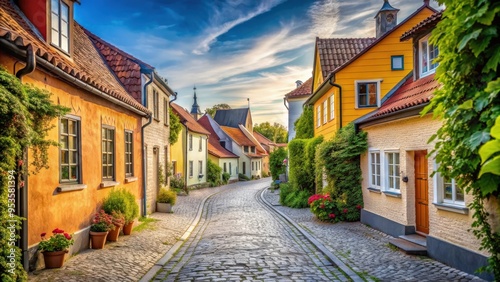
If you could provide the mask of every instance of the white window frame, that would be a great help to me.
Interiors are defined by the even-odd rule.
[[[432,60],[436,57],[431,58],[431,50],[430,46],[437,47],[429,43],[430,34],[420,39],[418,43],[419,55],[419,70],[420,78],[427,76],[431,74],[435,73],[436,69],[438,66],[438,64],[432,64]],[[429,59],[428,60],[428,68],[425,72],[423,69],[424,69],[423,63],[424,57]],[[424,53],[423,46],[424,42],[427,46],[427,49]],[[436,56],[439,54],[439,50],[436,55]],[[433,67],[432,69],[430,68]]]
[[[321,105],[318,105],[316,111],[317,109],[317,115],[316,113],[317,118],[316,123],[316,127],[320,127],[321,125]]]
[[[382,176],[382,155],[380,151],[381,150],[369,150],[368,155],[368,161],[369,181],[369,187],[372,188],[378,189],[380,190],[382,186],[383,177]],[[373,182],[373,178],[374,172],[376,176],[377,174],[373,171],[372,166],[372,164],[374,164],[372,154],[378,154],[378,163],[374,163],[378,166],[379,170],[378,179],[378,184]]]
[[[191,134],[189,134],[188,139],[188,143],[189,151],[192,151],[193,149],[193,135]]]
[[[329,97],[330,101],[330,120],[333,120],[335,117],[335,95],[333,94]]]
[[[434,186],[434,202],[439,204],[443,204],[447,205],[454,206],[461,208],[466,208],[465,200],[465,196],[466,194],[464,190],[464,201],[456,200],[456,183],[455,179],[452,179],[452,200],[445,199],[444,190],[444,179],[440,173],[436,172],[433,178]],[[435,172],[439,166],[435,161],[434,166]]]
[[[380,107],[380,103],[381,83],[382,79],[375,79],[371,80],[355,80],[354,82],[355,96],[355,108],[358,109],[372,108],[376,107]],[[359,106],[359,99],[358,84],[363,84],[365,83],[376,83],[377,92],[376,95],[376,105],[364,106]]]
[[[189,177],[192,178],[194,173],[193,170],[194,170],[193,168],[194,164],[193,161],[189,161]]]
[[[200,136],[199,141],[199,152],[202,152],[203,148],[203,144],[202,146],[203,141],[203,137]]]
[[[400,193],[401,189],[401,154],[399,150],[386,150],[388,151],[384,151],[384,181],[385,179],[384,187],[386,191]],[[394,170],[395,174],[395,175],[392,176],[398,180],[393,183],[397,184],[398,188],[392,187],[390,187],[391,183],[390,182],[389,168],[390,154],[398,154],[398,160],[397,169]]]
[[[328,99],[325,99],[325,101],[323,101],[323,124],[326,124],[328,120],[327,118],[328,114]]]
[[[70,52],[71,20],[72,22],[71,11],[72,8],[69,4],[62,0],[52,0],[50,6],[50,40],[52,45],[65,52],[69,54]],[[63,11],[63,7],[67,7],[67,21],[65,22],[62,16]],[[53,6],[54,2],[58,3],[57,11],[56,12]],[[66,29],[67,33],[65,36],[62,32],[63,27],[67,28]],[[63,42],[65,42],[67,46],[63,46]]]

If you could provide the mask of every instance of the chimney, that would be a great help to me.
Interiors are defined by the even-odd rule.
[[[47,0],[19,0],[18,5],[21,10],[29,20],[38,30],[44,39],[47,40]]]
[[[376,37],[379,38],[389,31],[393,29],[397,24],[397,14],[400,10],[391,6],[388,0],[384,0],[384,4],[375,17],[376,19]]]
[[[301,86],[303,83],[301,80],[298,80],[294,83],[296,83],[296,86],[297,88]]]
[[[424,0],[424,4],[425,6],[429,6],[430,4],[430,2],[429,4],[430,0]]]

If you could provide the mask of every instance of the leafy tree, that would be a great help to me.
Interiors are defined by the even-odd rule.
[[[23,164],[24,155],[28,147],[30,148],[32,162],[30,163],[33,174],[47,166],[48,155],[47,151],[51,145],[58,145],[56,141],[46,140],[48,131],[54,127],[50,124],[54,119],[67,113],[69,109],[54,104],[50,99],[50,93],[45,90],[38,89],[31,85],[24,85],[14,76],[7,72],[4,68],[0,67],[0,203],[0,281],[25,281],[27,277],[20,260],[22,251],[17,247],[11,245],[9,240],[12,230],[8,229],[10,220],[14,220],[16,229],[20,229],[21,219],[15,216],[11,217],[9,209],[9,190],[13,190],[8,181],[15,181],[14,190],[20,188],[23,183],[21,175],[26,175],[28,171]]]
[[[495,0],[471,0],[463,1],[441,0],[439,4],[445,4],[446,8],[442,19],[433,31],[431,42],[439,48],[438,66],[436,76],[442,87],[435,93],[430,105],[424,110],[423,115],[433,109],[434,116],[443,119],[443,125],[429,142],[437,138],[434,152],[439,166],[438,170],[444,177],[456,179],[458,185],[473,195],[473,202],[468,206],[474,211],[472,229],[476,237],[481,240],[481,248],[491,254],[488,267],[480,269],[490,271],[495,275],[496,279],[500,279],[500,234],[494,220],[485,207],[484,201],[498,199],[500,192],[500,176],[489,170],[480,175],[481,161],[479,153],[480,146],[490,140],[490,130],[500,113],[500,67],[500,2]]]
[[[305,107],[304,107],[303,111],[300,117],[296,120],[294,124],[296,133],[295,138],[300,139],[304,139],[313,138],[314,136],[314,116],[313,109],[311,106],[307,106]]]
[[[169,140],[170,144],[175,144],[178,140],[178,138],[182,128],[182,125],[178,116],[170,109],[169,112],[170,129],[170,133]]]
[[[276,122],[272,125],[268,122],[266,122],[259,124],[255,124],[253,129],[261,134],[270,140],[276,143],[287,143],[288,135],[287,137],[288,132],[285,126],[282,125]]]
[[[217,110],[220,109],[231,109],[231,108],[228,104],[222,103],[221,104],[217,104],[210,108],[206,108],[205,111],[208,114],[213,117],[214,117]]]
[[[211,187],[215,187],[221,185],[222,183],[222,168],[215,163],[209,159],[207,161],[207,180],[210,184]]]
[[[287,152],[285,148],[279,147],[279,148],[270,153],[269,162],[270,170],[273,181],[278,179],[280,174],[284,174],[286,170],[286,166],[283,164],[283,160],[287,158]]]

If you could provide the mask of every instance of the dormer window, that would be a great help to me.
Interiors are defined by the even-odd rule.
[[[434,45],[429,42],[429,35],[420,40],[419,45],[419,57],[420,77],[424,77],[435,72],[436,67],[437,68],[438,64],[435,60],[439,53],[437,46]]]
[[[69,54],[69,43],[70,37],[69,33],[70,29],[70,7],[66,3],[61,0],[51,0],[51,43],[63,51]]]
[[[251,146],[251,153],[255,153],[255,149],[257,149],[253,146]]]

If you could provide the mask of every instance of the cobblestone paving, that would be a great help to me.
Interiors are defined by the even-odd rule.
[[[214,188],[208,188],[191,191],[189,196],[179,196],[176,204],[173,208],[174,213],[170,214],[160,213],[155,213],[149,216],[159,221],[151,223],[149,228],[140,232],[134,232],[129,236],[120,236],[118,242],[112,243],[108,242],[103,250],[94,250],[90,249],[82,252],[66,261],[64,266],[60,269],[37,271],[29,274],[29,281],[104,281],[138,281],[172,246],[184,233],[195,217],[199,206],[205,197],[224,190],[235,188],[238,183]]]
[[[269,180],[263,181],[241,182],[239,189],[232,189],[216,194],[207,201],[201,220],[191,237],[178,252],[176,256],[169,261],[157,275],[154,281],[305,281],[347,281],[348,279],[319,252],[300,234],[285,221],[277,216],[260,203],[260,190],[269,185]]]
[[[333,253],[356,272],[365,274],[365,278],[386,281],[484,281],[477,277],[447,266],[428,257],[408,255],[389,246],[389,240],[393,237],[368,227],[358,222],[350,223],[339,223],[333,224],[320,222],[308,209],[293,209],[279,205],[279,190],[273,193],[267,189],[263,196],[275,208],[284,213],[318,239]]]

